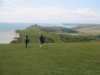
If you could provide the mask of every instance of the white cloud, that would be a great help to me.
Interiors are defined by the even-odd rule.
[[[4,3],[5,4],[11,4],[15,2],[21,2],[25,0],[0,0],[0,2]]]
[[[99,22],[100,24],[100,13],[98,13],[88,8],[80,8],[76,10],[69,10],[57,7],[29,7],[31,8],[27,7],[21,7],[19,8],[14,8],[12,12],[0,12],[0,21],[3,22],[61,22],[59,23],[66,22],[75,22],[79,23],[81,22],[85,23],[86,21],[86,23],[90,22],[94,23],[92,22],[96,23]]]
[[[23,0],[0,0],[4,2],[9,2],[20,1],[25,1]]]

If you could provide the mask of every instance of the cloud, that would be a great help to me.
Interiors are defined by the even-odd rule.
[[[18,2],[23,1],[25,0],[1,0],[0,1],[5,2],[15,2],[13,1],[17,2],[18,1]]]
[[[84,23],[100,23],[100,13],[96,13],[98,12],[92,10],[88,8],[80,8],[76,10],[70,10],[57,7],[22,7],[18,8],[14,8],[14,9],[12,8],[13,11],[9,12],[3,12],[5,11],[0,12],[0,21],[3,22],[60,22],[60,23],[64,22],[68,22],[73,23],[71,22]]]
[[[0,0],[0,2],[7,4],[11,4],[15,2],[21,2],[25,0]]]

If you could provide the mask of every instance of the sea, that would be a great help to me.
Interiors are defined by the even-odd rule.
[[[74,26],[68,25],[66,26],[59,23],[0,23],[0,44],[8,44],[12,41],[15,36],[14,34],[14,30],[23,30],[28,27],[32,25],[36,25],[41,26],[51,27],[56,26],[61,27],[70,28]]]

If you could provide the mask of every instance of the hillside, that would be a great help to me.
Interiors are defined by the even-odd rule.
[[[31,43],[38,43],[38,36],[39,38],[40,34],[44,34],[42,35],[45,36],[45,42],[49,43],[50,42],[54,43],[55,42],[63,42],[60,38],[59,34],[56,34],[54,33],[60,33],[60,34],[65,33],[73,33],[71,32],[76,33],[78,32],[71,29],[60,27],[43,27],[36,25],[32,25],[28,27],[24,30],[20,30],[16,31],[21,34],[19,35],[22,37],[18,38],[17,43],[23,43],[24,42],[24,38],[27,34],[29,36],[30,42]],[[12,41],[12,43],[15,43],[17,41]]]
[[[4,44],[6,45],[1,44],[0,47],[0,75],[99,75],[100,73],[100,42],[92,42],[88,43],[90,42],[86,43],[54,43],[44,44],[42,49],[39,48],[39,44],[37,43],[32,43],[28,45],[28,48],[25,48],[25,44],[24,43],[18,44]]]
[[[31,26],[26,28],[25,30],[30,31],[34,31],[41,32],[39,31],[46,32],[59,33],[77,33],[79,32],[73,29],[61,27],[57,27],[55,26],[51,27],[47,27],[35,25],[31,25]]]
[[[96,34],[100,33],[100,24],[81,24],[73,28],[71,29],[73,29],[80,32],[81,33]]]
[[[80,35],[68,35],[70,34],[74,34],[72,33],[77,34],[82,33],[77,31],[77,30],[82,29],[80,30],[85,29],[90,27],[91,30],[91,26],[85,26],[81,28],[82,27],[77,27],[73,29],[71,29],[60,27],[43,27],[35,25],[31,25],[31,26],[26,28],[25,30],[17,30],[17,31],[20,35],[20,39],[19,37],[17,41],[13,41],[10,43],[24,43],[25,42],[24,39],[25,41],[25,36],[28,35],[30,40],[30,43],[38,43],[39,41],[38,40],[38,36],[39,38],[40,34],[43,34],[45,41],[45,43],[55,43],[70,42],[87,42],[96,41],[100,41],[100,35],[99,34],[94,36],[95,35],[84,35],[86,36]]]

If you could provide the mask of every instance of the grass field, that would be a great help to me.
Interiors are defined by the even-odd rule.
[[[79,25],[76,27],[72,29],[74,29],[80,32],[80,33],[89,34],[99,34],[100,32],[100,24],[81,24],[83,25]]]
[[[100,42],[91,42],[87,43],[85,42],[83,43],[46,43],[44,44],[42,49],[39,48],[39,44],[37,43],[30,43],[28,46],[28,48],[25,48],[24,43],[20,44],[0,44],[0,75],[100,75]]]

